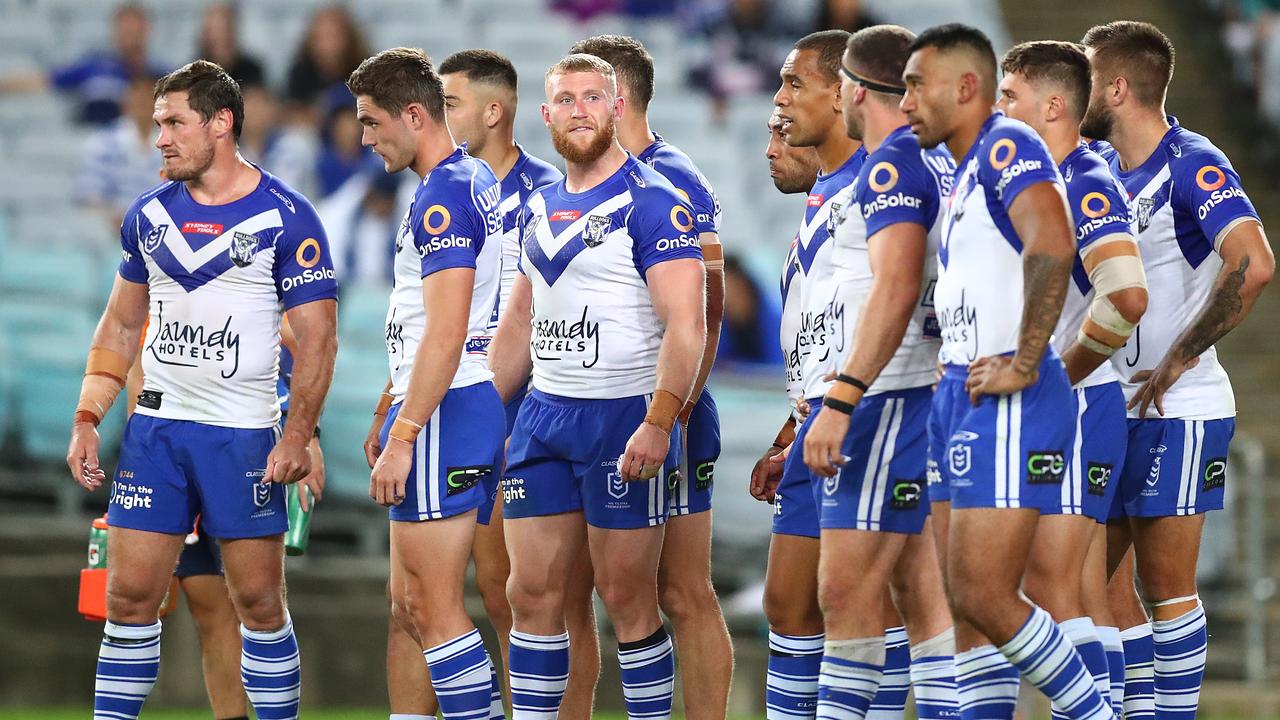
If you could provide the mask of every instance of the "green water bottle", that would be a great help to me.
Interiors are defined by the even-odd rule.
[[[88,569],[103,569],[107,567],[108,527],[106,517],[104,516],[93,520],[89,537],[88,550]]]
[[[314,507],[314,498],[308,489],[300,483],[295,483],[286,486],[287,513],[289,524],[289,528],[285,536],[286,553],[290,556],[299,556],[305,553],[309,539],[311,514]],[[301,495],[305,491],[308,495],[309,505],[311,509],[304,511],[301,506]]]

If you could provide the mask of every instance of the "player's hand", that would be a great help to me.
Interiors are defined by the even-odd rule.
[[[378,458],[382,451],[381,442],[379,436],[381,428],[385,420],[385,416],[374,415],[370,430],[363,445],[365,457],[370,469],[374,468]]]
[[[787,449],[772,445],[755,464],[751,472],[749,490],[751,496],[758,500],[772,504],[776,497],[776,490],[782,478],[783,462],[776,459],[778,458],[785,460]]]
[[[295,434],[284,434],[269,454],[262,483],[274,482],[284,484],[291,484],[300,481],[311,472],[311,459],[307,446],[310,439],[302,440]]]
[[[794,404],[797,416],[796,421],[796,427],[803,425],[807,418],[811,410],[809,403],[803,399],[797,399]]]
[[[1126,407],[1131,410],[1137,407],[1139,418],[1145,418],[1150,405],[1154,404],[1159,415],[1164,416],[1163,401],[1164,395],[1185,372],[1198,365],[1199,356],[1186,361],[1173,360],[1167,355],[1155,369],[1138,372],[1133,375],[1129,382],[1141,383]]]
[[[983,395],[1008,395],[1019,391],[1033,384],[1038,379],[1038,369],[1029,375],[1017,371],[1013,365],[1013,356],[988,356],[979,359],[970,365],[965,387],[972,404],[976,406]]]
[[[370,497],[382,506],[399,505],[405,498],[406,479],[412,464],[413,446],[409,443],[399,440],[392,439],[378,457],[371,474]]]
[[[646,481],[655,478],[665,461],[669,447],[670,439],[667,433],[652,423],[642,422],[627,443],[625,451],[619,462],[619,473],[624,481]]]
[[[323,453],[319,442],[319,438],[313,437],[308,447],[311,455],[312,468],[310,473],[299,482],[307,489],[299,492],[300,508],[305,512],[310,511],[322,498],[325,482],[325,469]]]
[[[72,432],[66,460],[74,479],[82,487],[88,491],[93,491],[101,487],[105,479],[105,473],[99,465],[99,456],[100,438],[95,426],[88,422],[74,422],[72,428]]]
[[[826,408],[821,408],[806,433],[803,449],[805,464],[816,474],[822,477],[833,477],[846,460],[841,451],[844,439],[848,432],[851,419],[849,415]]]

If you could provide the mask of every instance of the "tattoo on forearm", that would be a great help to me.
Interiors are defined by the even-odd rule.
[[[1072,261],[1041,254],[1028,254],[1024,260],[1024,309],[1017,356],[1014,369],[1025,375],[1029,375],[1035,371],[1059,319],[1067,291]]]
[[[1177,358],[1184,361],[1197,357],[1236,326],[1243,317],[1244,302],[1241,292],[1250,263],[1250,256],[1245,255],[1240,261],[1236,269],[1225,273],[1218,282],[1208,303],[1191,325],[1183,332],[1174,349]]]

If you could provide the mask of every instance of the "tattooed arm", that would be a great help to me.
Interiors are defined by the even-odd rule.
[[[1038,367],[1057,323],[1066,296],[1075,249],[1073,235],[1061,189],[1055,184],[1044,182],[1029,186],[1015,198],[1009,210],[1009,216],[1015,230],[1023,242],[1024,309],[1017,352],[1011,357],[997,356],[981,358],[971,365],[966,387],[975,405],[983,394],[1011,394],[1032,384],[1038,379]]]
[[[1150,404],[1154,404],[1158,413],[1163,416],[1163,396],[1185,371],[1195,366],[1201,354],[1243,321],[1264,287],[1271,281],[1275,267],[1275,259],[1261,226],[1255,221],[1245,221],[1229,230],[1218,249],[1223,265],[1205,306],[1175,341],[1156,369],[1135,374],[1131,380],[1143,383],[1131,399],[1129,408],[1139,408],[1139,417],[1145,417]]]

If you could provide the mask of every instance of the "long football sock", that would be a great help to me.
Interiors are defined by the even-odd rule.
[[[656,632],[643,640],[619,643],[618,654],[624,696],[628,718],[634,720],[639,718],[659,720],[671,717],[675,674],[675,662],[673,644],[665,628],[660,625]]]
[[[1059,623],[1059,627],[1064,636],[1072,643],[1093,680],[1099,694],[1107,704],[1111,705],[1110,688],[1110,677],[1106,651],[1090,617],[1077,617]],[[1054,718],[1066,718],[1062,711],[1055,708],[1052,712]]]
[[[132,720],[138,717],[143,704],[156,681],[159,669],[161,624],[158,620],[152,624],[140,625],[106,622],[98,658],[94,696],[94,720]]]
[[[1121,631],[1125,661],[1125,683],[1123,705],[1125,720],[1155,720],[1154,661],[1154,647],[1152,627],[1147,623]]]
[[[955,675],[960,715],[963,720],[1012,720],[1016,711],[1020,679],[1019,671],[992,645],[985,645],[958,653],[955,657]]]
[[[884,636],[846,640],[826,640],[824,647],[819,684],[817,720],[863,720],[880,683],[882,675],[886,649]]]
[[[1041,608],[1033,606],[1030,614],[1022,627],[1011,640],[1000,648],[1000,652],[1019,669],[1024,679],[1038,687],[1069,720],[1111,720],[1115,717],[1109,705],[1098,693],[1096,685],[1070,641],[1066,638],[1050,615]]]
[[[885,653],[883,674],[876,694],[866,715],[867,720],[899,720],[903,718],[910,686],[911,653],[906,628],[901,626],[885,630]]]
[[[815,718],[818,694],[818,684],[825,638],[822,634],[805,636],[787,635],[770,631],[766,686],[766,720],[805,720]]]
[[[493,671],[492,666],[478,630],[473,629],[467,633],[423,651],[442,714],[446,720],[487,720],[490,713]]]
[[[1208,641],[1206,619],[1203,606],[1198,603],[1195,608],[1172,620],[1156,620],[1152,622],[1154,646],[1154,685],[1156,714],[1163,720],[1193,720],[1196,716],[1205,667]]]
[[[934,637],[911,647],[910,680],[916,703],[916,711],[920,720],[954,720],[961,717],[956,682],[954,629],[950,628]]]
[[[569,638],[567,632],[551,636],[543,636],[526,633],[514,629],[510,632],[509,669],[513,720],[553,720],[558,712],[567,684],[569,669]]]
[[[286,613],[285,623],[281,628],[271,631],[253,631],[241,625],[242,644],[241,677],[246,692],[260,720],[290,720],[298,716],[301,684],[300,657],[296,638],[291,620]]]

